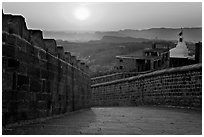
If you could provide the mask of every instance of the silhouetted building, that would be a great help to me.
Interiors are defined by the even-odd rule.
[[[158,48],[156,43],[155,42],[152,46],[152,48],[148,48],[143,50],[143,55],[141,56],[128,55],[120,56],[116,56],[117,62],[116,70],[120,72],[129,72],[133,71],[136,72],[140,72],[156,70],[166,68],[169,66],[169,49],[163,46],[162,48]]]

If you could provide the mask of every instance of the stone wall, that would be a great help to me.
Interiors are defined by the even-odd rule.
[[[91,78],[91,84],[94,85],[92,84],[102,83],[110,81],[119,80],[117,79],[122,79],[130,77],[139,75],[140,74],[144,74],[152,71],[145,71],[143,72],[128,72],[114,73],[102,76],[96,77]]]
[[[87,74],[83,63],[82,67],[73,63],[76,62],[76,58],[72,58],[71,54],[64,54],[63,48],[58,48],[54,39],[43,39],[41,30],[28,30],[26,26],[25,20],[22,16],[4,15],[3,13],[2,18],[2,89],[2,113],[3,125],[20,121],[55,115],[84,108],[90,107],[91,88],[90,87],[90,78]]]
[[[112,81],[101,83],[91,85],[92,91],[92,102],[93,106],[112,106],[137,105],[168,105],[175,106],[192,107],[196,107],[201,108],[202,104],[202,64],[191,65],[182,67],[166,69],[161,70],[128,78]]]
[[[198,63],[202,63],[202,42],[199,42],[195,44],[195,62]]]

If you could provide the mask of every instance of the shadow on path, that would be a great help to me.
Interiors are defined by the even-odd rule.
[[[27,125],[18,127],[11,128],[3,132],[3,134],[12,135],[63,135],[70,134],[68,135],[82,134],[81,131],[81,129],[85,127],[89,127],[89,124],[93,122],[95,122],[95,113],[90,109],[86,110],[81,110],[83,111],[76,112],[69,114],[65,114],[64,116],[56,118],[50,119],[46,121],[40,123],[32,124]]]
[[[25,135],[78,135],[82,134],[91,135],[103,135],[101,134],[110,135],[144,135],[198,135],[202,134],[202,111],[198,111],[186,109],[171,108],[161,107],[147,107],[95,107],[90,109],[77,112],[71,114],[67,114],[61,117],[48,120],[44,122],[33,124],[12,128],[2,133],[5,134],[16,135],[16,134],[20,135],[24,134]]]

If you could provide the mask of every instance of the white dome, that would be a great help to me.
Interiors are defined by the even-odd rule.
[[[181,41],[183,42],[178,41],[178,43],[175,48],[171,49],[170,52],[170,57],[173,58],[187,58],[188,56],[188,52],[189,52],[187,47],[185,43],[186,42]]]

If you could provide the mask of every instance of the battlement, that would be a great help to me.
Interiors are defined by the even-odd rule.
[[[32,45],[43,49],[45,50],[45,46],[43,38],[43,35],[41,30],[29,30],[30,34],[30,41]]]
[[[57,45],[55,40],[53,39],[44,39],[44,42],[47,53],[48,52],[54,56],[57,57]]]
[[[10,34],[14,34],[19,36],[27,41],[31,40],[29,38],[29,35],[30,37],[29,32],[26,25],[25,18],[21,16],[17,15],[13,15],[9,14],[7,15],[3,14],[2,17],[2,31],[8,32]]]
[[[43,39],[42,30],[28,30],[26,26],[25,19],[21,16],[5,15],[4,13],[2,19],[3,24],[2,35],[2,56],[3,54],[2,63],[3,69],[2,76],[3,81],[2,84],[2,102],[3,106],[2,110],[3,118],[3,125],[24,120],[35,119],[41,117],[45,117],[59,114],[84,108],[90,107],[90,78],[87,72],[82,69],[75,64],[76,58],[71,58],[71,54],[64,53],[63,47],[57,47],[55,39]]]

